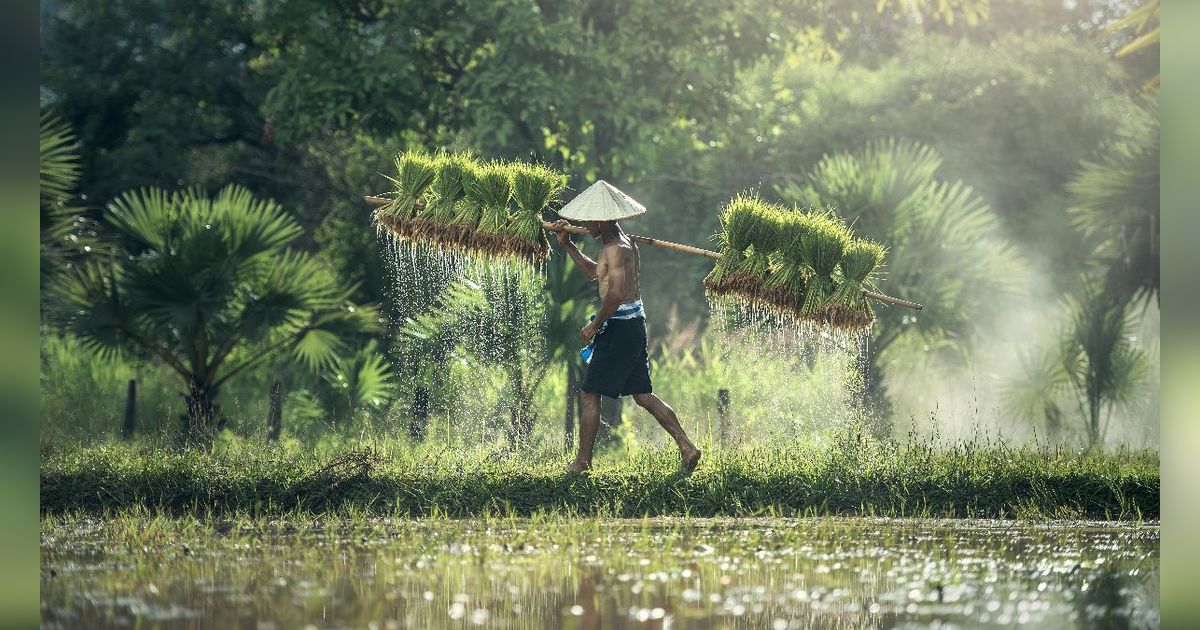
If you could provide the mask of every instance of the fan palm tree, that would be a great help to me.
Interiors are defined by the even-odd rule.
[[[346,429],[362,412],[382,408],[394,394],[394,385],[391,365],[381,351],[376,340],[372,339],[361,347],[337,356],[329,368],[320,370],[318,375],[319,381],[313,392],[326,415],[334,421],[336,428]]]
[[[1065,301],[1067,321],[1055,334],[1055,342],[1023,355],[1021,369],[1005,384],[1003,395],[1009,410],[1018,417],[1033,421],[1044,420],[1048,435],[1055,440],[1067,419],[1063,404],[1075,403],[1087,443],[1091,448],[1102,443],[1116,407],[1139,401],[1148,377],[1149,363],[1146,352],[1135,341],[1136,320],[1131,303],[1100,287],[1097,283],[1089,282],[1083,286],[1079,297],[1069,296]]]
[[[1079,299],[1070,299],[1071,326],[1062,349],[1062,359],[1065,373],[1078,399],[1089,445],[1094,446],[1102,443],[1115,407],[1136,401],[1147,376],[1148,362],[1144,351],[1135,345],[1132,331],[1136,325],[1130,302],[1096,287],[1086,284]]]
[[[928,307],[918,315],[899,309],[880,308],[877,325],[873,330],[866,367],[867,396],[878,406],[887,407],[879,363],[881,355],[903,335],[917,335],[932,349],[940,349],[963,355],[986,327],[989,303],[1012,295],[1025,268],[1015,249],[1001,237],[998,218],[972,189],[961,182],[947,183],[936,178],[942,159],[931,147],[912,142],[891,140],[874,142],[856,153],[843,153],[823,158],[810,173],[780,187],[778,191],[785,199],[809,207],[830,206],[854,225],[856,233],[890,245],[885,277],[890,293],[921,296]]]
[[[1107,27],[1107,31],[1111,33],[1129,28],[1133,29],[1134,39],[1124,45],[1114,53],[1114,57],[1120,59],[1149,48],[1159,46],[1161,37],[1159,24],[1160,8],[1160,0],[1150,0],[1131,10],[1122,18],[1114,22]],[[1143,90],[1148,91],[1158,87],[1160,83],[1160,75],[1156,74],[1143,85]]]
[[[1157,298],[1159,290],[1160,158],[1160,133],[1157,105],[1151,101],[1146,105],[1153,125],[1145,132],[1130,134],[1108,145],[1096,161],[1084,162],[1081,171],[1068,186],[1073,204],[1069,211],[1075,224],[1094,247],[1092,255],[1106,265],[1106,288],[1122,301]]]
[[[350,336],[378,328],[376,310],[348,302],[349,287],[340,286],[331,273],[310,256],[287,248],[302,233],[299,225],[273,201],[256,199],[246,188],[230,185],[211,198],[196,190],[173,192],[153,188],[125,193],[107,205],[103,218],[119,256],[87,260],[67,273],[55,290],[64,305],[63,324],[89,347],[102,354],[129,353],[157,358],[184,380],[186,411],[182,433],[186,440],[207,440],[216,432],[218,416],[216,398],[221,386],[237,375],[285,352],[312,368],[333,364]]]
[[[432,308],[407,319],[399,331],[404,340],[402,346],[408,372],[415,374],[413,409],[426,408],[430,398],[444,393],[446,365],[453,356],[480,369],[499,368],[505,372],[509,394],[504,405],[509,415],[508,435],[515,445],[526,441],[533,431],[532,399],[550,367],[557,363],[565,363],[570,383],[578,382],[581,370],[577,353],[578,329],[587,305],[590,281],[568,260],[557,258],[547,262],[545,283],[539,289],[533,277],[510,271],[486,275],[482,283],[460,280],[449,283],[431,303]],[[426,418],[415,412],[410,432],[414,439],[422,439]],[[565,401],[568,432],[573,420],[573,392],[569,383]],[[489,331],[481,337],[476,331]]]
[[[73,205],[76,195],[75,189],[80,177],[79,157],[76,152],[76,137],[67,123],[50,111],[42,111],[40,119],[40,258],[41,282],[43,287],[73,253],[92,250],[95,234],[91,222],[79,215],[81,209]]]

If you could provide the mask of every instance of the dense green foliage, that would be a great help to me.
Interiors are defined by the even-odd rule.
[[[190,438],[210,437],[220,419],[215,400],[218,389],[233,376],[287,351],[312,369],[335,362],[349,335],[371,331],[377,326],[373,309],[355,306],[313,256],[286,249],[302,230],[276,203],[257,200],[245,188],[230,186],[211,199],[194,190],[176,193],[153,189],[127,193],[107,206],[104,221],[112,231],[117,255],[80,264],[68,271],[55,287],[58,300],[67,305],[61,313],[66,330],[82,339],[85,349],[104,355],[126,353],[139,358],[155,358],[182,377],[186,389],[187,415],[182,434]]]
[[[366,336],[303,371],[256,351],[230,318],[203,316],[211,349],[235,344],[228,364],[189,341],[168,353],[192,376],[242,368],[220,386],[229,429],[245,436],[261,432],[268,384],[283,381],[286,432],[314,441],[329,431],[404,431],[422,388],[436,413],[479,402],[487,428],[535,425],[533,443],[559,431],[545,420],[556,416],[579,371],[574,332],[585,318],[588,286],[573,265],[550,259],[543,304],[524,313],[545,327],[537,358],[520,371],[495,360],[478,360],[467,335],[428,355],[426,337],[409,333],[452,283],[443,277],[400,301],[391,245],[377,238],[361,196],[389,188],[385,173],[408,186],[395,154],[429,154],[428,172],[409,171],[424,195],[438,172],[449,175],[426,210],[443,223],[499,235],[515,229],[540,252],[545,234],[535,229],[537,194],[513,197],[515,177],[496,168],[434,167],[434,147],[495,164],[516,160],[547,165],[567,177],[564,198],[601,176],[651,207],[629,230],[699,245],[722,228],[718,210],[736,191],[753,190],[767,203],[831,206],[860,233],[889,246],[886,265],[872,274],[868,250],[804,284],[810,265],[787,262],[787,249],[806,245],[797,237],[729,263],[776,271],[771,288],[849,302],[854,296],[831,281],[863,273],[884,292],[925,303],[922,314],[880,307],[861,381],[875,394],[868,410],[888,417],[888,387],[924,391],[901,378],[985,366],[989,380],[1009,378],[994,347],[1031,341],[1004,337],[1009,303],[1055,330],[1046,348],[1080,332],[1059,303],[1097,282],[1131,301],[1158,294],[1157,134],[1155,27],[1155,4],[1093,0],[1065,3],[1028,0],[729,2],[390,0],[351,3],[243,0],[71,0],[44,2],[41,63],[43,119],[43,282],[49,296],[95,299],[133,275],[106,275],[109,237],[125,229],[109,209],[148,186],[201,200],[233,184],[259,200],[274,199],[294,231],[287,256],[308,261],[294,276],[337,292],[340,302],[382,306],[373,357],[362,354]],[[119,357],[65,359],[66,353],[96,338],[46,327],[43,383],[49,431],[62,437],[112,434],[126,375],[143,383],[143,425],[159,430],[180,409],[162,372],[180,372],[159,346]],[[703,329],[709,317],[702,289],[710,262],[645,248],[642,285],[654,316]],[[664,363],[693,361],[661,384],[696,397],[680,407],[707,418],[717,387],[732,387],[737,401],[760,400],[750,376],[724,374],[714,383],[715,350],[674,350],[653,357]],[[1028,406],[1070,416],[1064,436],[1090,438],[1088,414],[1060,404],[1066,386]],[[740,416],[787,422],[812,410],[761,404]],[[154,311],[177,327],[186,319],[183,299]],[[512,414],[495,399],[514,391],[528,409]],[[63,316],[62,304],[46,299],[47,322]],[[798,399],[825,386],[806,382],[794,387]],[[667,327],[651,326],[656,345],[668,344]],[[1116,401],[1104,413],[1133,407]]]
[[[1159,473],[1156,453],[1109,455],[1013,448],[1001,444],[965,443],[946,448],[930,443],[877,443],[853,432],[828,449],[793,443],[771,448],[708,450],[705,464],[690,478],[671,473],[679,463],[674,451],[647,451],[598,468],[589,477],[565,474],[565,459],[556,455],[482,450],[416,449],[385,441],[370,449],[334,452],[316,459],[308,449],[263,450],[252,443],[226,445],[209,455],[167,454],[134,446],[71,447],[43,454],[41,497],[44,513],[142,508],[174,512],[275,514],[296,510],[325,510],[352,507],[383,514],[467,516],[489,514],[550,512],[567,515],[642,516],[646,515],[737,516],[764,515],[786,516],[844,514],[967,517],[1158,518]]]

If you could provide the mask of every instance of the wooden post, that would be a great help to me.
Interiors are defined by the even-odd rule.
[[[281,384],[277,381],[271,384],[269,392],[268,438],[271,443],[275,442],[280,438],[282,427],[282,415]]]
[[[717,410],[719,421],[719,444],[723,447],[725,446],[728,436],[730,420],[730,393],[728,389],[719,389],[717,393]]]
[[[127,441],[132,439],[135,430],[136,412],[136,380],[130,379],[127,386],[127,399],[124,420],[121,432],[122,439]]]

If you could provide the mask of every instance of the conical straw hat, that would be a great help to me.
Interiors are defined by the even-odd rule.
[[[645,213],[647,208],[604,180],[598,180],[557,212],[562,217],[582,221],[610,221],[624,219]]]

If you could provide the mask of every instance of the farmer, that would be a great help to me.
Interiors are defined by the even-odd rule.
[[[584,273],[597,280],[601,304],[591,321],[581,329],[580,336],[590,345],[581,353],[587,363],[587,371],[581,387],[582,413],[578,454],[568,470],[583,472],[590,469],[594,444],[600,419],[600,397],[630,395],[639,406],[651,413],[678,445],[681,456],[681,470],[686,473],[694,471],[702,452],[689,440],[672,408],[653,393],[649,370],[645,318],[639,283],[640,255],[637,247],[623,231],[617,220],[645,213],[645,207],[601,179],[561,209],[555,227],[569,226],[567,219],[580,221],[592,237],[601,240],[601,249],[595,261],[582,254],[564,231],[557,232],[557,240]]]

